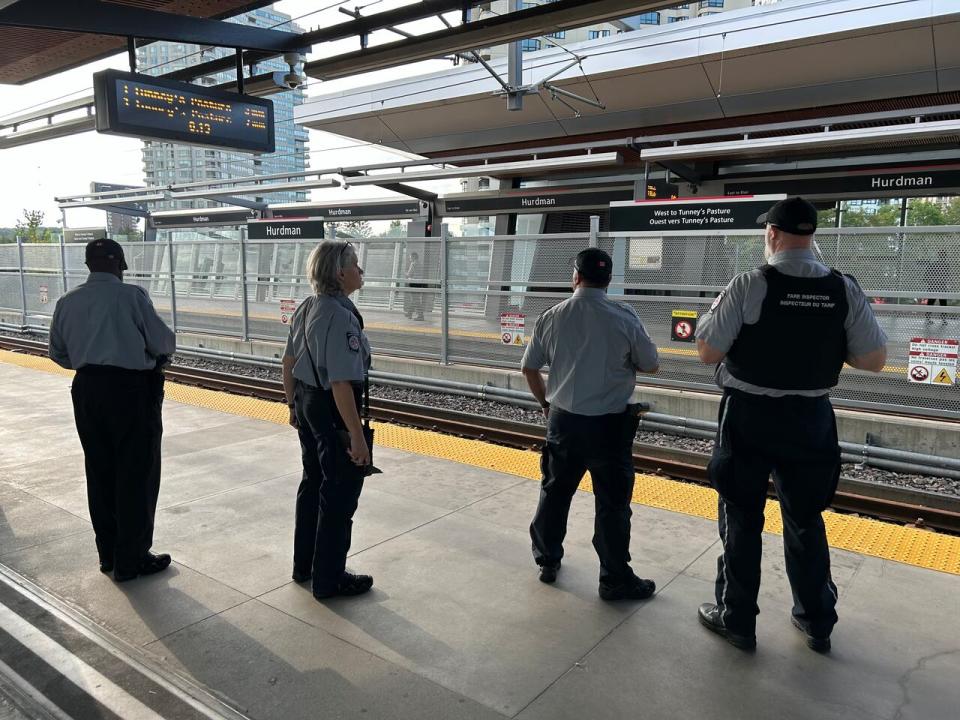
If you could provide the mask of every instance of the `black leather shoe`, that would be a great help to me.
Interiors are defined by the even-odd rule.
[[[542,583],[551,584],[556,581],[558,572],[560,568],[560,563],[555,563],[557,564],[545,565],[540,566],[539,579]]]
[[[819,653],[825,653],[830,651],[831,647],[831,641],[829,636],[817,636],[813,634],[795,617],[791,617],[791,623],[805,635],[807,646],[812,650]]]
[[[312,577],[312,570],[300,571],[295,568],[292,573],[292,578],[294,582],[299,583],[303,583],[309,581]]]
[[[135,579],[139,576],[144,576],[158,573],[168,568],[171,563],[171,556],[168,554],[157,554],[147,553],[135,570],[129,571],[125,571],[118,568],[114,569],[114,580],[117,582],[124,582]]]
[[[642,600],[650,598],[655,592],[656,588],[655,581],[634,577],[618,585],[611,585],[601,581],[599,588],[599,594],[601,598],[607,601],[626,600]]]
[[[101,560],[99,564],[99,569],[101,573],[108,574],[114,571],[114,564],[113,560]]]
[[[371,588],[373,584],[373,579],[370,575],[354,574],[345,572],[341,577],[340,581],[336,587],[330,590],[313,591],[314,597],[318,599],[325,599],[337,596],[353,596],[362,594],[368,592]]]
[[[732,645],[740,649],[747,650],[753,650],[756,646],[756,639],[755,635],[749,636],[736,634],[729,631],[724,625],[720,615],[720,611],[717,605],[710,603],[703,603],[698,610],[698,618],[701,624],[708,629],[724,637]]]

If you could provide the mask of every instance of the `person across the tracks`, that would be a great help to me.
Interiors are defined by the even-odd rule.
[[[541,582],[554,583],[560,568],[571,501],[586,470],[591,473],[596,504],[594,546],[601,560],[599,594],[606,600],[649,598],[655,591],[655,582],[637,577],[630,566],[630,505],[634,483],[632,445],[639,422],[638,407],[629,404],[638,372],[655,373],[658,369],[658,352],[631,306],[611,300],[606,293],[612,277],[612,259],[605,251],[593,247],[578,253],[574,261],[572,297],[545,311],[537,321],[520,367],[547,420],[547,435],[541,458],[542,482],[538,507],[530,528],[534,558],[539,568]],[[545,384],[540,370],[549,364],[549,376]]]
[[[346,557],[350,547],[353,518],[371,458],[360,417],[361,395],[370,365],[370,347],[363,329],[363,318],[348,296],[363,287],[363,273],[355,248],[349,242],[324,241],[308,256],[307,271],[314,292],[295,311],[283,360],[283,382],[289,408],[289,423],[298,430],[304,471],[297,495],[292,579],[300,583],[312,580],[313,595],[319,599],[340,595],[357,595],[369,591],[374,581],[369,575],[352,574],[346,570]]]
[[[697,350],[703,363],[717,364],[716,379],[723,392],[719,412],[718,431],[708,473],[719,494],[719,531],[723,546],[715,584],[715,602],[699,606],[699,622],[741,649],[755,648],[760,579],[761,539],[768,482],[772,472],[782,515],[786,569],[793,593],[792,623],[803,632],[810,649],[829,651],[831,632],[837,620],[837,589],[831,577],[829,551],[822,514],[835,494],[840,472],[840,453],[835,416],[829,397],[845,362],[853,367],[879,373],[886,361],[886,338],[856,280],[822,264],[814,255],[812,244],[817,225],[817,209],[803,198],[793,197],[778,202],[757,221],[765,227],[765,265],[735,277],[714,301],[697,328]]]
[[[77,371],[71,389],[77,431],[84,451],[89,509],[102,573],[112,573],[116,581],[121,582],[162,571],[170,565],[170,555],[151,553],[161,470],[162,409],[164,378],[162,370],[177,346],[175,335],[157,314],[145,289],[122,281],[127,266],[121,245],[103,238],[86,244],[85,261],[90,273],[87,280],[58,300],[50,327],[49,355],[57,364]]]

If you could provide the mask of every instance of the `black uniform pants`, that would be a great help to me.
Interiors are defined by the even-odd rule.
[[[89,510],[101,562],[113,563],[118,571],[134,571],[152,546],[155,514],[160,484],[162,423],[163,375],[154,371],[140,372],[102,366],[89,366],[78,370],[71,389],[77,431],[84,451]]]
[[[363,469],[353,464],[337,434],[335,419],[337,415],[331,393],[297,382],[295,400],[303,467],[302,479],[297,493],[294,546],[294,568],[299,572],[312,571],[314,593],[324,593],[335,589],[345,570],[346,559],[351,543],[352,521],[363,485]]]
[[[840,456],[835,417],[828,396],[812,398],[797,396],[773,398],[726,389],[720,405],[718,434],[709,468],[710,481],[719,492],[719,531],[724,550],[718,561],[715,596],[725,626],[735,634],[754,635],[760,579],[761,543],[768,478],[772,474],[781,508],[786,568],[793,595],[793,615],[811,632],[826,637],[838,619],[836,612],[837,590],[831,578],[829,550],[822,516],[836,490],[840,469]]]
[[[593,416],[577,415],[553,407],[548,416],[546,441],[541,456],[542,483],[538,506],[530,529],[534,558],[538,565],[554,565],[561,561],[571,501],[586,470],[591,472],[596,508],[593,543],[601,562],[600,580],[612,584],[618,584],[634,576],[629,564],[630,519],[632,514],[630,507],[634,484],[632,445],[639,419],[627,413]]]

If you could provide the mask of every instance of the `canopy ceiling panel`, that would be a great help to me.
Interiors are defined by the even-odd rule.
[[[15,27],[0,27],[0,84],[23,84],[123,51],[127,45],[124,38],[112,36]],[[125,0],[108,0],[113,4],[186,16],[208,18],[224,18],[270,4],[268,0]],[[50,1],[50,12],[56,12],[55,3]],[[35,2],[38,0],[18,0],[22,2]]]

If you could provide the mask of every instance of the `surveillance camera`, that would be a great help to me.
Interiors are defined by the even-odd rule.
[[[273,83],[279,87],[292,90],[298,88],[306,82],[306,78],[293,71],[287,73],[279,72],[273,73]]]

